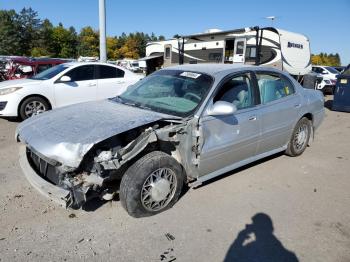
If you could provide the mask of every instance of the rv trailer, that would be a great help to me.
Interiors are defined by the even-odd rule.
[[[296,77],[305,75],[311,72],[311,58],[309,41],[307,37],[303,35],[271,27],[262,28],[256,27],[249,27],[249,28],[221,31],[217,29],[213,29],[202,33],[184,36],[163,41],[149,42],[146,47],[146,55],[145,60],[154,60],[156,65],[160,65],[165,67],[177,64],[190,63],[190,64],[203,63],[238,63],[269,66],[283,70]],[[152,66],[152,62],[148,61],[148,65]]]

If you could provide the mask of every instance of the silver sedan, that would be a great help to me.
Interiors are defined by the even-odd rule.
[[[20,163],[26,177],[40,192],[66,207],[79,208],[91,198],[99,196],[109,200],[118,193],[122,205],[131,216],[138,217],[154,215],[171,207],[178,199],[184,185],[195,187],[207,180],[221,175],[231,170],[279,152],[284,152],[288,155],[295,156],[302,154],[313,138],[316,130],[324,118],[323,96],[321,92],[303,88],[290,76],[278,70],[263,67],[241,66],[218,64],[186,65],[163,69],[145,78],[129,88],[122,95],[106,100],[91,102],[65,107],[30,118],[19,125],[16,136],[23,144],[20,155]]]

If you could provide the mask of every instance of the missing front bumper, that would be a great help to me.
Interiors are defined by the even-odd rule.
[[[25,145],[21,145],[19,152],[19,162],[22,170],[25,176],[32,186],[42,194],[48,198],[61,205],[66,208],[72,205],[72,200],[70,191],[54,185],[48,182],[39,176],[32,167],[28,161],[26,149]]]

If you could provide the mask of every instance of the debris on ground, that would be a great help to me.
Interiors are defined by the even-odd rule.
[[[165,235],[168,240],[170,241],[175,240],[175,237],[169,233],[166,233]]]

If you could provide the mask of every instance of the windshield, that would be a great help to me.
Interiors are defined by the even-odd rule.
[[[65,64],[62,64],[55,66],[44,71],[32,77],[31,79],[40,80],[45,80],[50,79],[66,69],[69,68],[69,65]]]
[[[194,112],[195,110],[204,99],[212,84],[213,80],[209,75],[200,73],[178,70],[161,70],[147,77],[128,88],[129,89],[117,98],[121,102],[153,110],[159,112],[182,117],[187,116]]]
[[[340,74],[338,73],[340,72],[335,69],[331,67],[325,67],[329,72],[335,74]]]

